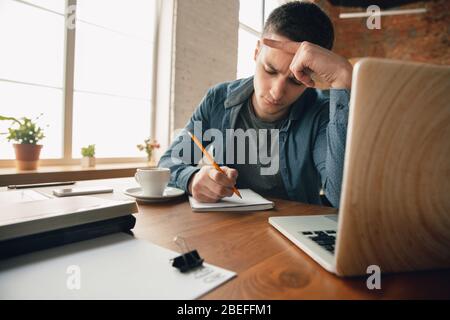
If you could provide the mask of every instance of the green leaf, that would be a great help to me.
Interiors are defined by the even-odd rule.
[[[16,118],[10,117],[0,116],[0,120],[4,120],[13,121],[13,125],[19,126],[16,128],[12,127],[8,128],[8,136],[5,138],[9,141],[13,140],[21,144],[32,144],[34,145],[38,143],[38,141],[43,139],[44,135],[41,128],[36,126],[36,124],[30,119],[25,117],[21,118],[22,122]]]
[[[82,147],[81,152],[82,156],[85,157],[94,157],[95,155],[95,143],[94,145],[90,145],[87,147]]]
[[[0,114],[0,121],[3,120],[7,120],[16,122],[20,124],[22,123],[17,119],[13,117],[9,117],[1,116]]]

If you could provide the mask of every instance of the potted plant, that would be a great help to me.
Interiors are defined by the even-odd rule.
[[[94,145],[90,145],[86,147],[82,147],[81,151],[82,157],[81,164],[83,168],[92,167],[96,166],[95,165],[95,143]]]
[[[0,116],[0,120],[11,121],[13,122],[7,133],[1,133],[3,134],[7,134],[7,140],[17,142],[13,144],[16,157],[16,167],[20,170],[36,170],[37,168],[41,150],[43,146],[37,143],[45,137],[42,128],[36,125],[35,121],[38,120],[42,114],[33,121],[25,116],[19,119],[12,117]]]
[[[147,160],[150,167],[154,167],[156,166],[156,162],[154,156],[154,149],[156,149],[160,148],[160,144],[154,139],[149,138],[144,140],[144,144],[138,144],[137,147],[140,151],[146,150],[145,151],[147,155]]]

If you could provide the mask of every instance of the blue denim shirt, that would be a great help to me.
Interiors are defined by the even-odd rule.
[[[326,198],[335,207],[339,207],[344,159],[350,92],[344,89],[332,89],[328,92],[309,88],[292,104],[288,119],[279,132],[279,167],[286,192],[291,200],[313,204],[323,204],[319,192],[323,188]],[[253,77],[219,84],[209,90],[182,131],[174,140],[171,146],[160,159],[159,166],[171,169],[171,176],[169,185],[188,191],[188,184],[192,175],[200,169],[197,165],[202,152],[194,146],[186,131],[194,132],[194,123],[200,121],[202,134],[209,129],[218,129],[226,140],[226,129],[234,129],[239,111],[254,92]],[[183,150],[191,150],[190,160],[186,162]],[[226,163],[226,156],[222,161],[217,161],[232,168],[233,164]],[[210,142],[203,139],[202,143],[206,147]]]

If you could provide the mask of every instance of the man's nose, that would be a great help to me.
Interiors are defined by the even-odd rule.
[[[272,102],[279,102],[282,98],[285,92],[285,85],[286,85],[284,80],[278,80],[273,82],[270,92],[271,96],[274,101]]]

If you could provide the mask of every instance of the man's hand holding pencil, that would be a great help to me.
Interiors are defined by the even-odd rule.
[[[195,137],[189,133],[196,145],[201,149],[203,153],[208,159],[212,165],[202,167],[200,171],[193,175],[189,183],[189,192],[198,201],[207,203],[216,202],[225,197],[231,196],[235,193],[240,196],[239,192],[235,187],[238,174],[237,170],[225,166],[219,167],[212,158]]]

